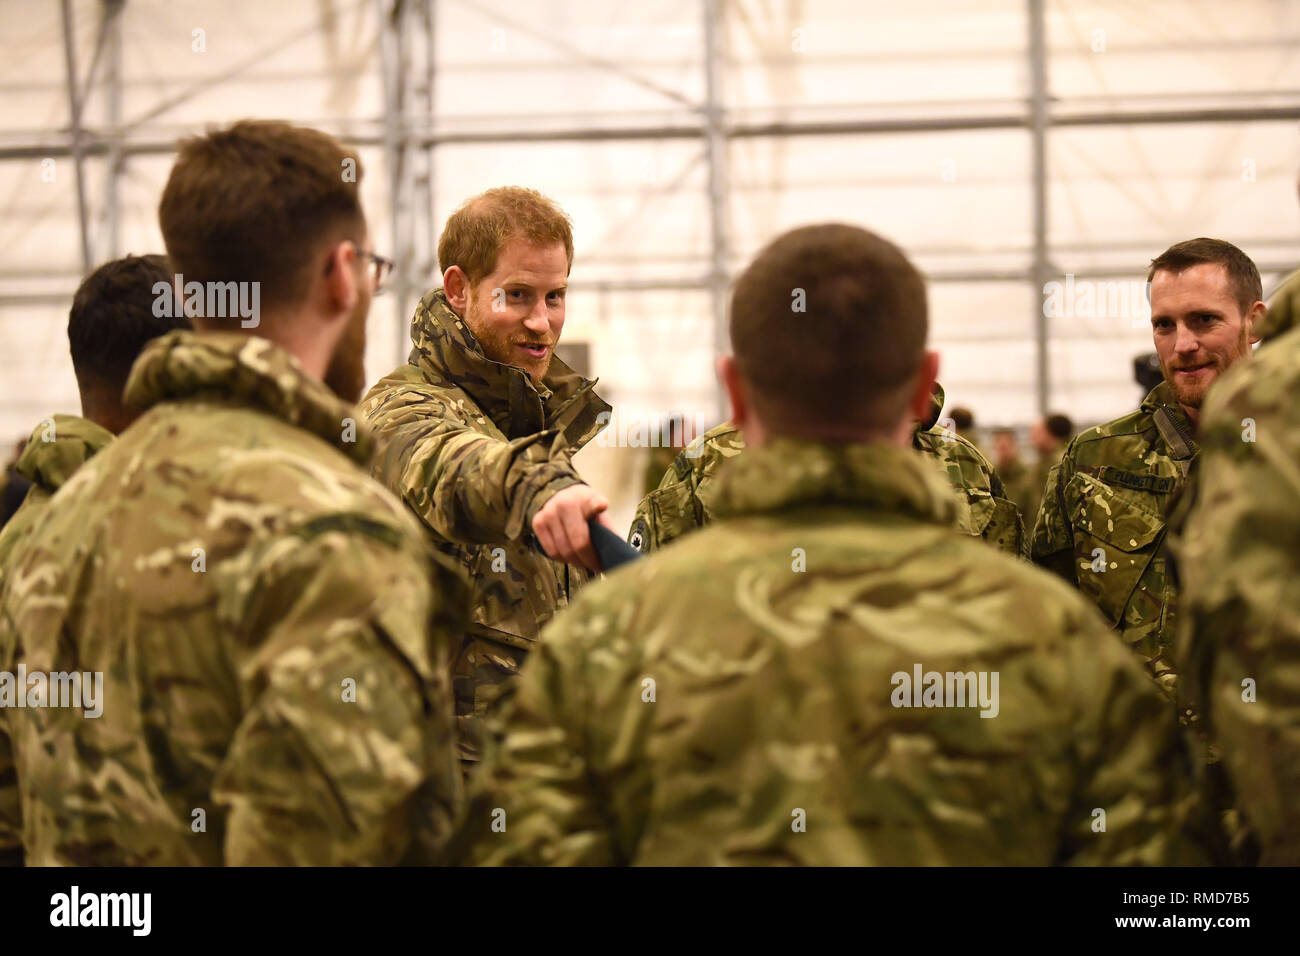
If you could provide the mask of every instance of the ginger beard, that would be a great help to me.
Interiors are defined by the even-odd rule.
[[[1198,353],[1193,359],[1174,356],[1169,359],[1161,356],[1161,368],[1164,379],[1170,386],[1176,400],[1183,407],[1200,409],[1209,389],[1215,380],[1232,365],[1250,353],[1249,329],[1243,326],[1240,336],[1226,349]]]
[[[471,286],[464,321],[477,340],[486,357],[495,362],[524,369],[535,383],[540,383],[549,369],[558,337],[547,334],[538,335],[521,323],[504,323],[492,314],[492,291],[486,282],[481,282],[476,286]],[[518,346],[530,346],[545,350],[537,355],[530,355]]]

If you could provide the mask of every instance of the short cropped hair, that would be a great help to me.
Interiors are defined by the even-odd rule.
[[[896,427],[908,402],[907,386],[914,380],[923,355],[928,328],[926,287],[922,276],[896,245],[875,234],[847,224],[821,224],[790,230],[766,246],[736,280],[731,301],[730,332],[737,369],[754,393],[750,398],[765,426],[775,434],[812,434],[829,429],[879,432]]]
[[[438,243],[439,271],[444,272],[452,266],[459,266],[472,286],[494,271],[501,250],[513,238],[523,238],[535,244],[563,243],[570,271],[574,252],[571,219],[553,201],[536,190],[514,186],[492,188],[466,201],[449,217]]]
[[[1050,435],[1061,441],[1069,440],[1074,435],[1074,426],[1072,420],[1066,415],[1057,413],[1049,415],[1044,419],[1044,426]]]
[[[1216,263],[1225,267],[1232,292],[1242,314],[1246,314],[1255,302],[1262,300],[1263,292],[1261,277],[1255,263],[1235,245],[1221,240],[1201,237],[1176,243],[1152,261],[1147,274],[1147,283],[1151,282],[1157,271],[1167,271],[1177,274],[1198,264]]]
[[[966,431],[972,429],[975,421],[973,412],[969,409],[963,406],[953,407],[950,417],[955,427],[960,431]]]
[[[190,321],[183,316],[172,317],[172,309],[154,309],[158,298],[154,287],[160,283],[171,288],[172,278],[166,258],[160,255],[129,256],[102,264],[85,278],[76,291],[70,311],[67,330],[72,361],[79,386],[84,391],[95,386],[107,386],[120,393],[136,359],[149,341],[176,329],[190,327]]]
[[[309,293],[318,256],[324,247],[345,240],[361,243],[366,227],[358,190],[363,173],[358,155],[324,132],[283,122],[244,120],[224,129],[183,141],[159,204],[160,225],[172,267],[189,282],[258,282],[261,307],[270,309],[302,303]]]

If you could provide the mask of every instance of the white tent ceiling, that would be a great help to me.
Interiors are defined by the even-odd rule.
[[[176,137],[243,116],[278,117],[321,127],[362,146],[365,200],[378,249],[399,256],[405,287],[375,303],[367,367],[374,380],[401,358],[412,297],[436,281],[431,252],[439,224],[461,199],[492,184],[531,184],[556,198],[575,219],[577,249],[566,339],[587,344],[604,393],[623,413],[657,419],[673,409],[715,419],[720,409],[712,372],[720,300],[728,279],[766,240],[790,226],[831,218],[861,223],[898,241],[930,275],[934,338],[950,398],[975,409],[981,423],[1028,423],[1045,403],[1090,422],[1133,408],[1132,356],[1150,348],[1149,328],[1131,315],[1042,319],[1045,281],[1141,281],[1147,262],[1172,242],[1204,234],[1234,241],[1258,262],[1268,289],[1300,259],[1296,179],[1300,100],[1300,0],[650,0],[636,4],[589,0],[223,0],[219,2],[0,0],[0,438],[23,435],[45,414],[78,408],[65,337],[66,306],[86,266],[122,253],[162,251],[155,210]],[[68,57],[75,63],[79,124],[72,123]]]

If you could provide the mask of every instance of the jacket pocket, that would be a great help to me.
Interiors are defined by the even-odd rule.
[[[633,545],[643,551],[653,550],[702,526],[704,517],[699,513],[693,489],[688,481],[678,481],[666,487],[657,489],[649,494],[645,500],[644,527],[636,526],[634,531],[640,531],[644,536],[642,541]]]
[[[1166,523],[1162,517],[1089,476],[1076,474],[1066,486],[1064,496],[1074,541],[1075,573],[1080,590],[1093,599],[1114,626],[1121,624],[1125,607],[1163,542]]]

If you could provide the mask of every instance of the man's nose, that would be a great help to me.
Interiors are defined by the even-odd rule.
[[[1196,351],[1199,347],[1199,339],[1191,329],[1184,325],[1179,324],[1175,344],[1175,350],[1179,353],[1188,353]]]
[[[535,333],[543,333],[548,331],[550,326],[549,318],[544,302],[541,306],[531,311],[524,321],[525,327]]]

